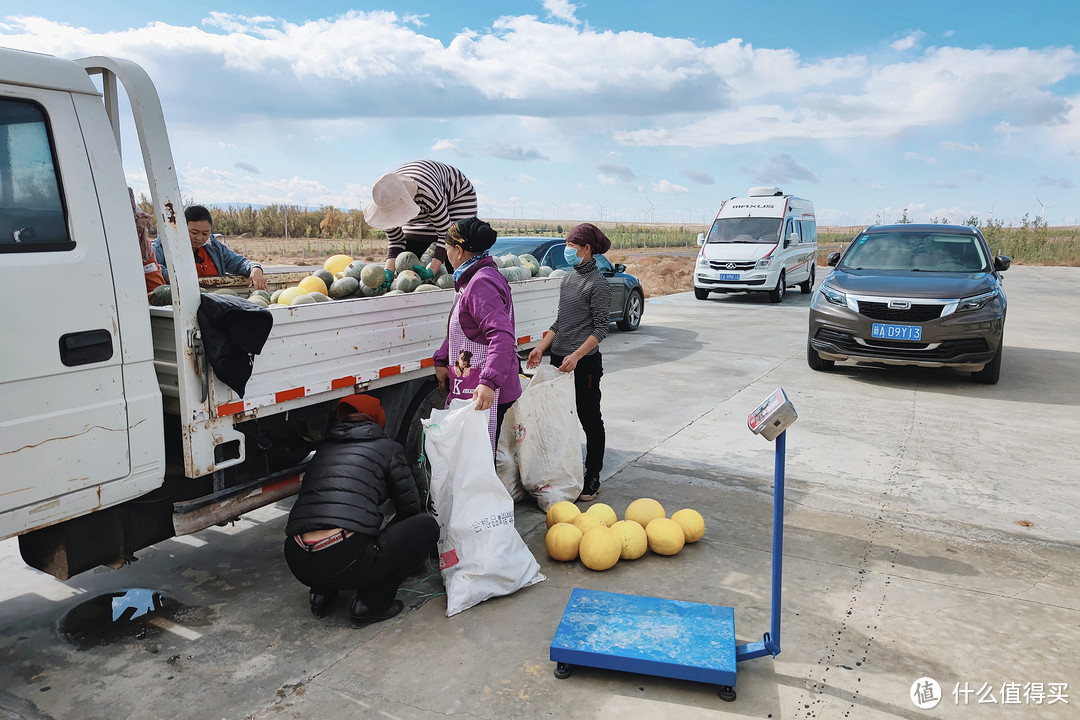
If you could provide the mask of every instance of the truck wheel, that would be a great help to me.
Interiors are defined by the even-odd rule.
[[[835,361],[821,358],[819,354],[812,346],[808,339],[806,350],[807,362],[809,367],[816,371],[827,371],[832,369],[835,365]]]
[[[429,505],[430,465],[427,461],[420,463],[419,459],[423,454],[423,426],[421,421],[428,418],[433,409],[445,407],[446,396],[434,380],[429,385],[425,385],[427,392],[418,393],[417,398],[410,407],[399,440],[404,448],[407,459],[413,471],[422,505],[425,509]]]
[[[773,303],[780,303],[786,294],[786,275],[784,271],[781,271],[777,284],[769,293],[769,300]]]
[[[635,290],[631,292],[624,310],[623,319],[617,322],[617,327],[623,331],[634,331],[639,327],[643,312],[643,296],[641,292]]]
[[[803,294],[808,294],[812,292],[815,281],[815,266],[812,264],[810,269],[810,273],[807,280],[801,283],[800,284],[800,289]]]
[[[694,292],[696,299],[700,300],[704,300],[708,299],[710,292],[709,290],[695,287]]]

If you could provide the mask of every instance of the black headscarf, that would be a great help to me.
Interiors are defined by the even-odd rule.
[[[457,221],[450,227],[449,238],[453,243],[458,245],[468,252],[475,253],[485,252],[491,248],[497,239],[497,233],[490,224],[475,217]]]
[[[571,229],[567,236],[566,241],[578,245],[590,247],[593,255],[603,254],[610,249],[611,243],[608,237],[596,226],[590,223],[582,223]]]

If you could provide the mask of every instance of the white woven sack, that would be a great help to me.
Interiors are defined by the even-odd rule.
[[[564,500],[575,501],[583,489],[583,473],[574,379],[573,373],[563,373],[550,364],[542,364],[537,369],[529,384],[510,411],[515,413],[512,437],[515,443],[520,483],[545,512],[555,503]]]
[[[448,617],[492,597],[506,595],[545,579],[536,560],[515,528],[513,501],[495,472],[488,429],[488,412],[475,411],[473,400],[454,399],[447,410],[433,410],[429,419],[423,421],[425,429],[425,452],[431,464],[432,472],[430,487],[436,516],[441,528],[439,547],[441,572],[446,589]]]

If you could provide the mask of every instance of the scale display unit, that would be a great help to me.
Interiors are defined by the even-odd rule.
[[[591,667],[700,682],[717,685],[721,700],[735,701],[736,663],[768,655],[775,656],[780,652],[780,630],[786,430],[798,417],[783,388],[777,388],[746,418],[749,430],[775,443],[773,535],[771,562],[771,627],[759,641],[736,645],[733,607],[576,588],[572,592],[550,647],[550,660],[556,662],[555,676],[560,679],[569,678],[575,666]]]

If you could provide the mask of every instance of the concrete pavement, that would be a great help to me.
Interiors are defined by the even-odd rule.
[[[757,296],[726,296],[702,302],[687,293],[650,300],[639,332],[611,334],[605,342],[604,408],[609,448],[601,500],[621,513],[635,497],[655,497],[670,511],[692,506],[706,517],[706,536],[674,557],[647,556],[600,573],[545,557],[543,514],[528,501],[517,506],[516,526],[540,562],[547,581],[448,618],[436,569],[413,577],[399,595],[410,609],[392,621],[357,631],[349,626],[345,601],[321,622],[308,616],[305,594],[279,559],[288,502],[253,513],[229,528],[215,528],[145,550],[133,566],[83,574],[65,584],[23,567],[12,540],[0,544],[0,707],[13,717],[206,718],[472,718],[597,717],[616,713],[622,718],[1070,718],[1080,704],[1080,486],[1070,479],[1080,457],[1080,299],[1080,269],[1015,267],[1005,276],[1010,305],[1001,383],[978,386],[956,371],[839,366],[830,374],[810,371],[804,360],[807,296],[795,293],[776,306]],[[738,642],[756,641],[769,626],[769,561],[773,448],[746,429],[745,416],[776,386],[784,386],[801,416],[788,434],[782,654],[739,664],[736,703],[722,703],[710,686],[582,668],[558,681],[546,653],[572,588],[581,587],[733,606]],[[55,629],[61,615],[85,599],[128,586],[158,589],[190,607],[172,626],[86,650],[76,650]],[[943,697],[935,709],[921,710],[908,698],[912,683],[924,675],[939,682]]]

